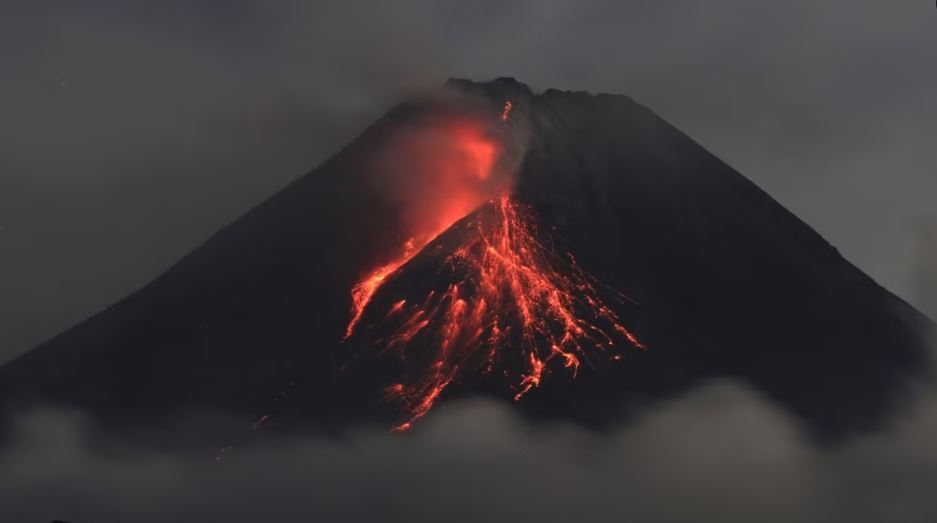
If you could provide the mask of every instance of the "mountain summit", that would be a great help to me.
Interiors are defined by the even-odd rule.
[[[600,426],[627,420],[632,413],[710,379],[730,378],[750,385],[800,419],[812,434],[831,438],[886,422],[913,382],[930,375],[926,338],[931,322],[851,265],[828,242],[744,177],[649,110],[624,96],[550,90],[538,94],[511,78],[488,83],[450,79],[443,91],[398,105],[332,158],[212,237],[152,283],[108,309],[0,368],[0,398],[12,414],[32,403],[63,403],[84,409],[109,422],[138,424],[180,413],[219,410],[265,419],[320,424],[379,419],[405,428],[449,398],[476,393],[504,398],[533,416],[565,417]]]

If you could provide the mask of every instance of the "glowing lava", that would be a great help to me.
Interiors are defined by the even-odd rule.
[[[617,312],[601,296],[607,296],[623,304],[627,297],[599,287],[596,281],[579,267],[571,256],[563,258],[546,245],[532,212],[512,199],[503,188],[493,195],[489,184],[501,148],[475,126],[457,125],[444,133],[458,154],[434,154],[424,161],[437,179],[431,205],[423,212],[420,224],[396,254],[370,272],[353,288],[351,317],[344,338],[353,336],[376,292],[405,264],[457,221],[479,208],[472,220],[459,225],[459,242],[440,266],[439,281],[452,282],[415,300],[395,299],[376,326],[381,352],[399,355],[405,367],[403,379],[385,389],[386,398],[400,403],[406,419],[394,429],[404,431],[432,408],[447,387],[453,383],[479,375],[504,375],[517,401],[544,381],[551,372],[564,369],[574,377],[583,363],[595,369],[607,362],[621,360],[620,346],[646,347],[623,325]],[[513,104],[507,101],[499,118],[508,120]],[[455,185],[445,180],[460,180]]]
[[[373,295],[389,275],[395,271],[413,256],[417,251],[415,240],[411,238],[405,242],[403,252],[400,256],[388,263],[379,267],[373,271],[363,280],[354,286],[351,292],[352,298],[352,315],[345,332],[345,339],[349,338],[353,333],[366,307]],[[421,249],[429,240],[421,242]]]
[[[411,164],[417,159],[417,175],[407,168],[406,176],[424,176],[414,184],[421,189],[419,202],[406,202],[412,207],[408,238],[397,251],[380,265],[369,272],[351,291],[352,302],[351,315],[345,331],[345,339],[352,336],[371,298],[387,277],[410,259],[438,235],[489,199],[499,186],[493,175],[501,148],[500,144],[485,132],[484,126],[474,120],[458,120],[430,129],[428,133],[408,136],[403,142],[394,145],[395,151]]]
[[[464,238],[441,266],[440,277],[451,282],[443,292],[430,292],[421,303],[410,304],[405,300],[396,301],[385,316],[397,326],[390,335],[382,339],[383,351],[393,351],[407,363],[409,382],[395,384],[385,390],[388,398],[400,402],[407,418],[395,430],[406,430],[429,411],[449,384],[479,373],[488,374],[497,369],[511,381],[516,401],[540,385],[552,370],[565,368],[574,378],[583,362],[593,367],[621,358],[616,346],[645,347],[622,323],[617,313],[602,298],[597,282],[580,268],[573,259],[559,256],[543,243],[531,212],[507,196],[501,196],[463,227]],[[417,345],[433,348],[429,363],[419,363],[421,357],[407,351]],[[628,298],[603,289],[605,293],[622,302]]]

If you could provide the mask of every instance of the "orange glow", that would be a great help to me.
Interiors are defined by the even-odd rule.
[[[417,300],[396,299],[381,316],[379,351],[401,357],[407,369],[405,379],[384,389],[386,399],[399,405],[404,417],[393,431],[406,431],[429,412],[450,385],[479,375],[504,375],[517,401],[541,385],[551,372],[564,371],[575,379],[582,365],[595,369],[604,363],[622,360],[619,345],[645,349],[645,345],[623,325],[616,311],[601,297],[606,294],[624,304],[625,296],[605,290],[570,257],[562,257],[544,242],[532,211],[514,201],[496,175],[502,148],[479,121],[459,120],[422,132],[417,132],[398,143],[390,162],[404,160],[403,202],[410,207],[404,237],[410,238],[362,278],[352,289],[352,307],[344,338],[350,338],[361,328],[378,328],[359,325],[376,292],[398,270],[438,236],[473,211],[480,210],[472,221],[460,225],[461,240],[439,269],[442,282],[454,276],[456,281]],[[502,123],[509,118],[513,105],[509,100],[500,115]],[[429,356],[414,352],[429,347]]]
[[[345,339],[351,336],[371,298],[387,277],[407,261],[417,252],[416,245],[413,239],[409,239],[404,245],[403,254],[392,261],[375,269],[363,280],[354,286],[351,292],[352,298],[352,315],[345,332]]]
[[[407,226],[410,236],[394,255],[369,272],[351,289],[351,317],[345,329],[344,340],[352,336],[370,300],[387,278],[442,232],[490,198],[498,188],[497,181],[491,180],[502,148],[498,142],[486,134],[484,126],[477,120],[461,119],[424,130],[412,132],[393,145],[393,153],[399,156],[391,162],[407,161],[406,176],[420,178],[397,184],[417,189],[408,192],[416,195],[416,200],[407,202],[411,209]]]
[[[481,181],[487,180],[491,175],[499,149],[498,145],[493,141],[479,134],[477,129],[470,127],[461,127],[454,130],[454,137],[462,154],[466,155],[465,162],[466,170]]]
[[[573,259],[562,259],[541,242],[531,213],[508,196],[496,199],[471,223],[467,224],[463,241],[446,260],[445,267],[456,269],[460,282],[450,284],[443,293],[429,295],[423,304],[409,307],[402,300],[395,303],[388,317],[402,315],[391,334],[382,340],[384,350],[397,350],[406,362],[408,345],[418,339],[434,348],[432,362],[423,368],[410,369],[414,378],[409,384],[398,383],[385,390],[386,397],[404,407],[405,418],[394,430],[405,431],[430,410],[449,385],[470,376],[479,369],[486,374],[498,366],[506,376],[514,375],[514,399],[518,400],[541,384],[552,370],[566,369],[574,378],[583,361],[594,367],[604,361],[619,361],[621,352],[613,350],[618,343],[644,349],[644,345],[622,324],[618,315],[602,299],[595,280],[579,268]],[[517,361],[514,351],[521,355],[524,368],[518,371],[503,363]]]

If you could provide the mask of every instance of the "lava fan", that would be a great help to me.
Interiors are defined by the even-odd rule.
[[[373,312],[371,330],[380,354],[394,356],[402,363],[400,380],[385,387],[386,397],[402,406],[405,418],[395,430],[408,430],[413,422],[426,414],[450,384],[484,375],[501,375],[517,401],[540,384],[552,372],[564,369],[574,378],[583,363],[594,369],[621,358],[620,347],[646,348],[623,324],[615,308],[631,299],[604,287],[578,266],[572,254],[560,255],[538,225],[535,213],[505,191],[453,228],[456,241],[448,247],[422,236],[418,244],[412,237],[406,241],[399,256],[373,270],[351,290],[353,307],[345,338],[351,337],[374,297],[395,272],[425,248],[447,253],[436,260],[435,278],[422,295],[395,296],[382,312]],[[500,118],[506,121],[513,105],[507,101]],[[494,161],[485,154],[484,165],[490,169]],[[485,150],[498,150],[493,144]]]

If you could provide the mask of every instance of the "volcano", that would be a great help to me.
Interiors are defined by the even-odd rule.
[[[570,419],[596,427],[626,422],[636,413],[710,379],[729,378],[750,385],[798,418],[811,433],[829,439],[885,424],[914,384],[931,376],[927,339],[933,323],[845,260],[828,242],[748,180],[655,114],[626,96],[552,90],[536,93],[511,78],[487,82],[448,80],[443,93],[414,98],[392,109],[336,155],[218,233],[152,283],[108,309],[0,368],[0,398],[9,417],[32,404],[64,404],[82,409],[109,423],[137,426],[183,413],[223,410],[264,424],[330,426],[372,420],[405,430],[449,399],[479,394],[504,399],[531,418]]]

